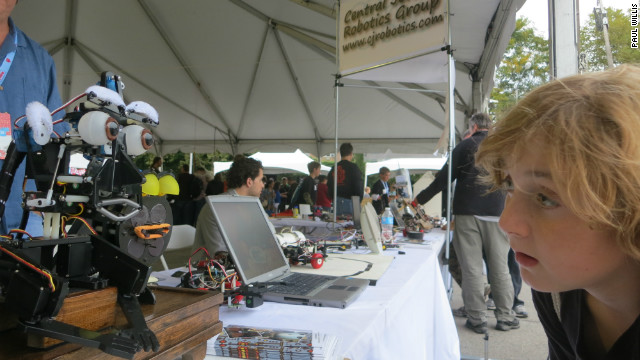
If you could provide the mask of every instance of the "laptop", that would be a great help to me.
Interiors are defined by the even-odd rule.
[[[352,216],[353,224],[355,229],[360,230],[361,228],[361,201],[359,196],[353,196],[351,197],[352,201],[352,205],[353,217]]]
[[[366,203],[361,212],[361,217],[362,231],[365,242],[373,254],[382,254],[383,250],[382,246],[381,229],[379,222],[378,224],[379,219],[375,210],[371,203]]]
[[[403,219],[402,215],[396,201],[391,201],[390,204],[390,208],[397,224],[398,226],[403,228],[405,227],[405,223]]]
[[[272,231],[268,218],[258,198],[252,197],[219,195],[207,197],[207,201],[219,225],[219,230],[237,269],[245,284],[260,282],[284,283],[284,285],[269,285],[262,298],[266,301],[310,306],[344,308],[356,300],[369,283],[368,279],[359,279],[311,274],[293,273],[290,268],[288,259],[284,255],[281,247]],[[297,287],[309,283],[319,283],[311,290],[302,294],[296,291]]]

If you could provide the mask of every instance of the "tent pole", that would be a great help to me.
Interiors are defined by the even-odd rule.
[[[338,163],[338,139],[339,117],[339,90],[342,85],[339,80],[339,75],[336,75],[335,84],[335,97],[336,101],[335,116],[335,138],[334,161],[334,165],[333,167],[334,171],[333,175],[334,179],[333,186],[333,223],[335,227],[337,220],[337,175],[338,171],[337,167]]]
[[[340,43],[340,23],[338,20],[340,12],[341,2],[338,0],[337,3],[336,31],[336,45],[335,60],[336,70],[335,81],[334,83],[336,104],[335,111],[335,133],[334,156],[334,167],[333,165],[334,172],[333,174],[334,178],[333,194],[333,217],[332,230],[336,230],[337,218],[337,185],[338,143],[339,113],[339,89],[343,84],[340,83],[340,52],[338,51]]]
[[[446,210],[448,225],[445,238],[445,253],[444,268],[445,284],[450,299],[452,295],[451,276],[449,272],[449,262],[451,235],[451,231],[452,211],[451,207],[452,195],[452,154],[455,143],[455,100],[454,96],[455,80],[455,61],[452,54],[451,42],[452,42],[450,18],[451,0],[447,0],[447,9],[448,45],[448,100],[449,136],[448,147],[448,164],[449,162],[447,177],[447,195]]]

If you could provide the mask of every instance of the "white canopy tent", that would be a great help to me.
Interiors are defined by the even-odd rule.
[[[252,158],[261,161],[264,169],[264,173],[268,175],[287,173],[298,172],[308,174],[307,164],[314,160],[302,152],[302,151],[298,149],[292,153],[267,153],[259,152],[249,156]],[[232,161],[227,162],[214,162],[214,174],[227,170],[231,167]],[[321,173],[327,174],[330,168],[324,165],[321,165]]]
[[[141,99],[156,107],[160,115],[160,126],[153,131],[158,141],[157,152],[209,152],[217,150],[235,153],[261,151],[291,151],[298,149],[320,156],[335,151],[335,98],[337,0],[185,0],[110,0],[51,0],[19,2],[12,16],[18,26],[52,53],[57,65],[59,87],[64,100],[82,92],[97,81],[99,72],[109,70],[124,77],[126,103]],[[402,153],[431,154],[446,125],[445,108],[446,83],[428,85],[366,80],[348,80],[350,84],[370,87],[356,91],[343,91],[340,97],[339,140],[353,142],[357,153],[392,151]],[[492,88],[494,71],[502,56],[514,27],[516,11],[525,0],[489,0],[474,2],[452,1],[452,42],[456,60],[455,105],[456,132],[460,133],[468,116],[482,108]],[[436,92],[413,92],[406,89],[428,89]]]

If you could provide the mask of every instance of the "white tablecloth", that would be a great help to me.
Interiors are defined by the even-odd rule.
[[[437,258],[438,253],[444,241],[444,232],[437,230],[424,235],[433,241],[432,246],[416,245],[406,245],[401,250],[407,254],[399,254],[398,250],[387,250],[383,254],[396,257],[388,270],[377,283],[364,291],[358,300],[345,309],[321,308],[265,302],[262,306],[253,309],[220,307],[220,317],[225,325],[241,325],[262,327],[285,328],[317,331],[337,335],[341,340],[338,354],[348,359],[432,359],[437,360],[460,359],[459,339],[448,301]]]

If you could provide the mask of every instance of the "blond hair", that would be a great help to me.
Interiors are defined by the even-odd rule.
[[[640,259],[640,66],[622,65],[612,70],[573,76],[551,82],[534,90],[515,106],[503,119],[499,120],[487,138],[482,143],[476,155],[476,163],[487,170],[492,183],[498,188],[504,180],[504,173],[510,161],[517,161],[525,149],[533,143],[545,145],[540,150],[548,164],[552,179],[558,188],[558,193],[565,205],[592,228],[613,230],[620,248],[639,261]]]

